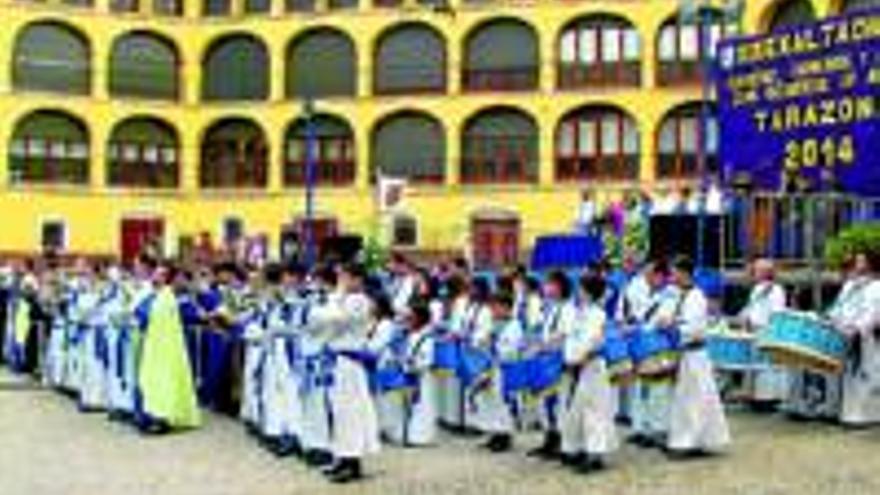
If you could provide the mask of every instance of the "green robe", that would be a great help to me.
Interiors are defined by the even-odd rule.
[[[173,428],[194,428],[200,426],[201,420],[200,412],[194,387],[192,373],[186,348],[182,322],[176,297],[170,288],[165,287],[156,295],[149,312],[147,330],[142,342],[142,350],[138,375],[144,411],[152,417],[166,422]]]

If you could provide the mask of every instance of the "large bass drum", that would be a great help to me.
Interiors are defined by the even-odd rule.
[[[782,311],[772,316],[769,327],[758,335],[758,347],[767,354],[774,363],[824,373],[838,374],[843,371],[848,347],[846,337],[836,330],[830,322],[810,313],[791,311]]]

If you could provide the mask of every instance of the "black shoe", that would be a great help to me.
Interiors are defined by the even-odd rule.
[[[574,454],[562,454],[560,457],[561,462],[564,466],[569,467],[576,468],[582,465],[586,462],[587,458],[586,454],[582,453],[578,453]]]
[[[493,453],[502,453],[509,452],[512,448],[512,437],[508,434],[493,434],[483,446],[483,447]]]
[[[359,459],[347,459],[339,462],[340,467],[331,474],[327,474],[328,481],[335,484],[345,484],[357,481],[363,479],[361,464]]]
[[[549,460],[555,459],[559,458],[559,454],[561,442],[561,437],[559,432],[551,432],[546,433],[543,445],[528,452],[527,456],[532,457]]]
[[[328,452],[321,450],[311,450],[305,453],[304,462],[310,467],[319,468],[329,465],[333,463],[333,456]]]
[[[636,433],[627,438],[627,443],[633,445],[640,447],[645,447],[649,440],[648,436],[640,433]]]
[[[576,466],[576,471],[582,474],[591,474],[602,471],[607,467],[604,461],[600,456],[586,455],[584,458],[583,462]]]
[[[297,439],[290,436],[284,436],[277,440],[273,452],[277,457],[283,458],[292,456],[299,457],[302,453],[302,449]]]

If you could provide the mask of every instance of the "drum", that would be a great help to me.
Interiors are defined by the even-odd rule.
[[[727,332],[729,333],[710,335],[707,339],[707,349],[711,360],[716,368],[723,371],[740,371],[753,369],[759,365],[758,352],[755,346],[755,337],[751,334],[739,332]]]
[[[673,330],[652,330],[636,329],[627,336],[628,349],[634,366],[638,375],[648,377],[658,377],[672,374],[676,369],[678,357],[678,338]]]
[[[514,399],[521,393],[528,390],[530,382],[530,370],[529,361],[525,360],[517,360],[515,361],[502,362],[500,366],[501,370],[503,396],[507,402]]]
[[[553,391],[560,382],[564,368],[564,364],[562,351],[543,351],[528,360],[529,392],[535,396],[539,396]]]
[[[770,326],[758,335],[758,347],[769,355],[774,363],[825,373],[838,374],[843,371],[848,345],[846,338],[834,328],[831,323],[813,314],[793,311],[782,311],[771,316]]]
[[[413,376],[404,372],[402,366],[398,365],[390,365],[377,369],[372,375],[372,382],[375,392],[379,394],[385,394],[410,389],[415,385]]]
[[[470,387],[488,375],[491,371],[493,366],[493,362],[491,354],[481,349],[473,347],[469,345],[464,345],[460,347],[460,358],[457,373],[461,382],[464,387]]]
[[[606,362],[611,380],[616,383],[624,381],[631,377],[634,369],[627,342],[616,328],[610,327],[606,329],[605,340],[602,347],[601,354]]]
[[[434,370],[440,373],[451,374],[457,373],[459,367],[460,355],[459,342],[449,339],[437,339],[434,346],[433,366]]]

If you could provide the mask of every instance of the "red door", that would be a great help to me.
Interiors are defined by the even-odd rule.
[[[472,225],[472,233],[474,262],[477,267],[482,269],[491,268],[498,268],[515,264],[519,259],[520,221],[516,218],[474,218]]]
[[[154,249],[161,250],[163,244],[164,230],[164,220],[157,218],[131,218],[129,219],[123,219],[121,225],[121,244],[120,248],[122,260],[126,262],[130,262],[140,255],[145,253],[149,249]],[[161,252],[154,252],[153,255],[161,255]]]

